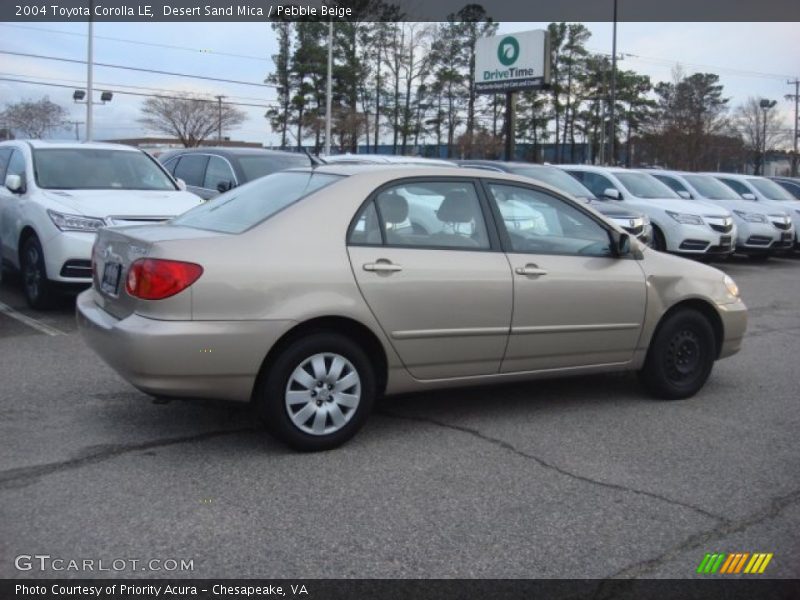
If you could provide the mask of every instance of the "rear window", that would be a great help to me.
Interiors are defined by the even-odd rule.
[[[291,204],[316,191],[341,179],[343,176],[311,172],[283,172],[272,174],[236,188],[217,197],[185,213],[171,222],[176,225],[226,233],[241,233],[264,221]]]
[[[87,148],[55,148],[51,149],[35,149],[33,153],[35,176],[39,187],[46,189],[93,189],[146,190],[176,190],[175,185],[155,161],[143,152],[122,150]]]

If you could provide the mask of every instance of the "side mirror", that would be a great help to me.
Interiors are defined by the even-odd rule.
[[[619,232],[613,229],[611,233],[612,243],[611,248],[613,256],[620,257],[627,256],[631,251],[630,234]]]
[[[682,190],[678,191],[677,192],[677,193],[681,198],[686,199],[692,199],[692,196],[688,191]]]
[[[22,179],[19,175],[15,174],[10,174],[6,176],[5,183],[5,187],[13,193],[18,194],[23,194],[25,191],[25,187],[24,183]]]
[[[228,191],[234,187],[232,182],[228,181],[221,181],[217,184],[216,188],[219,193],[223,193],[227,191]]]
[[[741,195],[743,199],[755,201],[757,200],[755,194],[747,192],[742,194]]]
[[[603,192],[603,197],[616,200],[621,200],[622,196],[620,191],[614,188],[606,188]]]
[[[176,178],[176,182],[179,190],[184,191],[186,191],[187,187],[187,186],[184,180],[180,178]]]

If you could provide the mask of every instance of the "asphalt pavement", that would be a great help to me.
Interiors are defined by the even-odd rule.
[[[247,406],[205,401],[157,402],[126,384],[82,342],[74,322],[74,300],[66,299],[56,310],[44,313],[26,309],[17,280],[5,278],[0,293],[0,577],[359,577],[512,578],[693,577],[706,552],[773,552],[766,576],[800,578],[800,259],[773,259],[763,264],[737,258],[718,266],[735,278],[750,310],[750,327],[741,353],[717,363],[706,387],[693,399],[671,403],[647,398],[632,375],[598,376],[421,394],[383,400],[363,430],[342,449],[318,454],[296,454],[268,437]],[[107,571],[16,569],[16,557],[39,554],[71,561],[143,561]],[[192,561],[192,570],[165,571],[180,559]]]

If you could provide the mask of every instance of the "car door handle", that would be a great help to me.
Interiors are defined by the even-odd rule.
[[[389,261],[384,260],[380,260],[374,263],[367,263],[363,265],[363,270],[371,272],[395,272],[402,271],[402,265],[394,264]]]
[[[538,266],[534,264],[528,264],[523,267],[519,267],[515,268],[515,272],[520,275],[529,276],[542,276],[546,275],[549,271],[542,269],[538,268]]]

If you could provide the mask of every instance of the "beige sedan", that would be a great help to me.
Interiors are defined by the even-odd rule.
[[[644,387],[661,399],[692,397],[705,383],[715,361],[739,351],[748,315],[733,281],[717,269],[645,248],[593,210],[550,187],[516,176],[469,169],[333,165],[277,173],[237,188],[162,225],[101,229],[93,251],[93,287],[80,295],[77,305],[79,327],[91,347],[129,382],[149,394],[170,397],[208,397],[255,402],[271,431],[292,447],[305,450],[329,449],[347,441],[364,424],[377,395],[623,370],[638,371]]]

